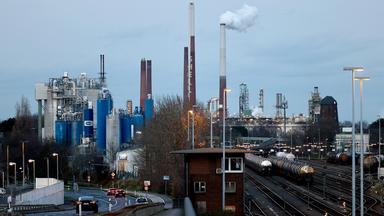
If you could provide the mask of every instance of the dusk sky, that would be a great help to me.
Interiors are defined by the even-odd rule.
[[[362,75],[372,77],[364,83],[364,119],[370,122],[376,119],[379,114],[384,115],[383,83],[384,79],[384,27],[384,1],[332,0],[315,1],[301,0],[248,0],[244,1],[226,0],[195,0],[196,50],[196,80],[198,101],[206,103],[211,96],[218,96],[219,74],[219,16],[227,11],[235,11],[245,4],[256,7],[258,12],[256,23],[245,32],[227,31],[227,87],[233,89],[229,96],[229,113],[238,113],[239,84],[243,82],[248,84],[250,96],[250,107],[258,105],[258,91],[263,87],[265,95],[265,113],[270,116],[274,115],[276,93],[283,93],[288,101],[289,106],[287,111],[288,115],[303,113],[308,116],[308,99],[314,86],[318,86],[322,97],[330,95],[338,101],[339,121],[351,120],[351,73],[342,71],[344,66],[363,66],[367,70]],[[140,58],[152,59],[152,72],[153,92],[155,100],[164,95],[182,95],[183,49],[188,43],[188,0],[176,0],[153,1],[145,0],[115,0],[111,1],[79,0],[54,1],[48,0],[18,1],[12,0],[2,0],[0,6],[0,96],[2,100],[0,112],[0,121],[15,115],[15,105],[23,95],[29,99],[33,113],[38,109],[34,97],[34,86],[36,82],[47,82],[49,77],[60,77],[66,70],[71,77],[78,77],[82,71],[96,78],[99,72],[99,54],[104,54],[107,84],[113,95],[115,107],[122,108],[127,99],[132,99],[136,106],[139,102],[139,86]],[[359,120],[359,95],[356,87],[356,119]]]

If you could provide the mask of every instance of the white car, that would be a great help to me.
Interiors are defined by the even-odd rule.
[[[4,188],[0,188],[0,195],[2,195],[6,194],[6,190]]]

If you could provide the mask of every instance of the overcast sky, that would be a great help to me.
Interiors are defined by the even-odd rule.
[[[205,103],[210,97],[218,95],[219,69],[219,16],[228,10],[234,11],[246,4],[257,7],[258,13],[256,24],[245,32],[227,31],[227,86],[233,90],[229,96],[230,113],[238,112],[239,84],[243,82],[248,84],[251,106],[257,106],[259,89],[263,87],[265,94],[265,110],[268,115],[274,115],[275,93],[283,93],[288,101],[288,114],[308,113],[308,99],[314,86],[318,86],[322,97],[329,95],[334,97],[338,103],[340,121],[351,119],[351,74],[342,71],[344,66],[363,66],[367,69],[364,74],[372,78],[364,84],[364,120],[373,121],[379,114],[384,115],[384,101],[382,84],[384,80],[384,29],[382,25],[384,18],[384,1],[378,0],[365,1],[337,0],[310,1],[306,0],[247,0],[243,1],[231,0],[216,0],[202,1],[196,0],[196,79],[198,100]],[[153,79],[153,92],[155,99],[167,94],[172,95],[182,95],[183,48],[188,42],[188,0],[165,0],[161,1],[139,0],[115,0],[111,1],[79,0],[54,1],[48,0],[19,1],[11,0],[2,0],[0,4],[0,95],[1,99],[0,118],[2,120],[15,115],[15,104],[24,95],[29,98],[34,113],[37,105],[34,99],[34,83],[39,82],[47,82],[49,77],[59,77],[67,70],[70,76],[78,77],[82,71],[97,78],[99,70],[99,54],[105,54],[105,70],[107,74],[107,83],[113,95],[115,107],[121,108],[129,97],[137,106],[139,99],[139,73],[140,59],[144,57],[152,60]],[[359,114],[359,96],[356,90],[356,113]]]

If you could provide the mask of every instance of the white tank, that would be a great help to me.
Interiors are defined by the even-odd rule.
[[[287,160],[292,160],[290,161],[295,160],[295,155],[291,153],[287,153],[289,154],[285,154],[287,155],[285,156]]]

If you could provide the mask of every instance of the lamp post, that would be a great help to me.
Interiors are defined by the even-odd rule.
[[[23,141],[22,143],[22,185],[24,188],[25,173],[25,145]]]
[[[378,138],[379,136],[378,140],[379,139],[378,145],[379,144],[378,150],[379,154],[379,161],[378,172],[378,176],[380,176],[381,166],[381,117],[382,116],[378,115],[379,120],[378,125],[379,129],[379,133]]]
[[[355,178],[356,172],[356,167],[355,158],[356,154],[355,145],[355,118],[354,120],[355,114],[355,106],[354,108],[355,102],[354,103],[355,93],[355,88],[354,84],[355,72],[363,72],[365,68],[361,67],[346,67],[342,70],[352,72],[352,216],[355,216],[356,212],[356,188],[355,190],[356,184],[356,176]]]
[[[223,93],[223,116],[223,134],[222,153],[222,158],[223,156],[222,163],[222,211],[226,210],[225,209],[225,117],[227,108],[226,99],[226,94],[231,91],[230,89],[226,88],[225,88]]]
[[[36,179],[34,178],[36,178],[35,175],[35,160],[31,159],[29,159],[28,162],[31,163],[32,163],[33,167],[33,180],[34,184]]]
[[[11,166],[14,166],[14,178],[15,188],[17,185],[17,181],[16,177],[17,179],[16,172],[16,163],[14,162],[9,162],[10,167]]]
[[[189,110],[187,114],[187,122],[188,126],[187,139],[188,143],[190,139],[190,137],[189,139],[190,135],[190,125],[189,118],[189,114],[191,110]]]
[[[58,158],[58,153],[53,153],[52,156],[55,157],[56,157],[56,161],[57,175],[57,180],[59,180],[59,173]]]
[[[190,112],[192,116],[192,149],[194,149],[194,111],[193,110],[189,110],[189,114]]]
[[[369,77],[357,77],[354,79],[359,81],[360,99],[360,134],[361,138],[360,151],[360,215],[363,216],[364,214],[364,172],[363,168],[364,154],[364,146],[363,127],[363,101],[363,81],[368,80],[369,80]]]
[[[210,114],[210,147],[213,148],[213,118],[212,103],[218,100],[218,98],[214,97],[213,96],[210,100],[210,101],[209,105],[210,104],[209,108]]]
[[[9,163],[9,145],[7,145],[6,148],[6,157],[7,163],[8,165]],[[7,186],[9,186],[9,167],[7,164],[7,167],[6,171],[7,173],[6,172],[7,178]]]
[[[46,157],[47,169],[47,174],[48,186],[49,184],[49,157]]]

